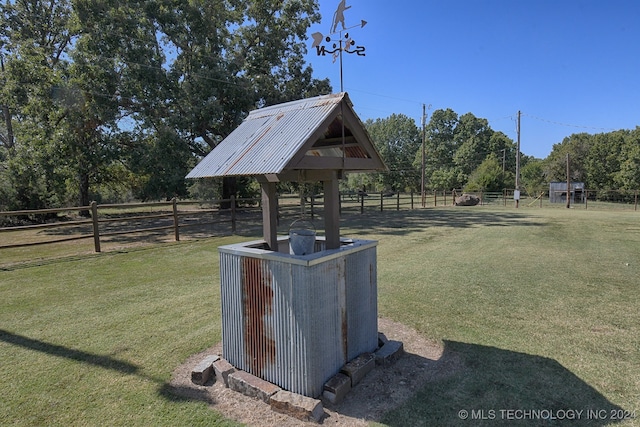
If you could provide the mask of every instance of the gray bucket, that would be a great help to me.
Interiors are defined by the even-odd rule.
[[[290,254],[295,255],[307,255],[313,253],[316,239],[316,232],[315,227],[311,221],[303,219],[299,219],[292,223],[289,230],[289,238]],[[300,222],[305,222],[311,225],[312,229],[300,227],[299,225],[295,228],[293,226]]]

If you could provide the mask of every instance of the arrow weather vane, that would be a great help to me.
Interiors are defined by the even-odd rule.
[[[334,63],[339,58],[340,70],[340,83],[341,93],[343,89],[342,53],[355,54],[359,56],[365,56],[365,47],[363,46],[355,46],[356,43],[349,35],[349,33],[345,33],[343,41],[342,32],[358,27],[363,28],[368,22],[362,19],[360,24],[349,27],[346,27],[344,13],[344,11],[352,7],[346,5],[346,0],[341,0],[333,16],[333,20],[330,33],[325,37],[322,33],[318,32],[312,34],[313,42],[312,47],[316,49],[318,56],[325,56],[328,54],[332,55]],[[332,39],[331,36],[337,33],[337,28],[339,24],[343,27],[339,32],[339,39]],[[323,44],[323,42],[332,43],[332,47],[328,50]],[[355,49],[351,49],[354,45]]]

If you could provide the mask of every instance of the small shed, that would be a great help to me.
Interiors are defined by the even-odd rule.
[[[376,241],[341,237],[339,229],[339,201],[338,180],[348,171],[375,171],[386,169],[366,130],[355,112],[347,94],[340,93],[286,103],[252,111],[240,126],[194,168],[187,177],[255,176],[262,186],[263,240],[219,247],[222,315],[223,356],[233,365],[292,392],[314,397],[321,394],[325,383],[348,362],[362,354],[374,351],[378,344],[377,321],[377,280]],[[278,236],[276,226],[277,206],[276,183],[282,181],[322,181],[324,188],[324,237],[316,237],[313,253],[299,255],[290,253],[289,236]]]
[[[549,199],[550,203],[567,203],[567,182],[550,182],[549,193]],[[584,203],[586,199],[586,194],[584,182],[571,182],[569,188],[569,200],[571,204],[578,203]]]

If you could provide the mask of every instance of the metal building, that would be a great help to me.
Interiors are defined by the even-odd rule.
[[[549,199],[550,203],[567,203],[567,182],[550,182],[549,193]],[[571,182],[569,189],[569,198],[570,204],[579,203],[584,203],[586,199],[586,194],[584,182]]]
[[[255,176],[262,186],[263,240],[220,247],[223,356],[233,365],[290,391],[312,397],[320,395],[325,382],[339,371],[344,364],[363,353],[377,349],[377,284],[376,241],[340,237],[338,180],[346,172],[384,170],[385,166],[345,92],[286,103],[252,111],[244,122],[190,172],[187,178],[239,175]],[[277,204],[275,186],[278,181],[322,181],[324,186],[324,236],[315,238],[315,252],[305,255],[290,255],[290,236],[277,236]]]

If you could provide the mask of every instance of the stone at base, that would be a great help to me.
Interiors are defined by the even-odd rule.
[[[192,370],[191,377],[192,382],[199,385],[204,385],[208,381],[211,376],[213,372],[213,363],[219,359],[219,356],[215,355],[208,355]]]
[[[229,374],[228,379],[229,388],[248,396],[258,398],[268,403],[271,396],[281,390],[281,388],[273,384],[244,371],[237,371]]]
[[[324,414],[324,410],[320,400],[315,399],[287,391],[281,390],[276,393],[271,397],[269,402],[272,410],[291,416],[304,421],[311,421],[320,422]]]
[[[403,347],[403,342],[390,340],[379,349],[375,353],[375,360],[377,365],[381,365],[386,366],[395,362],[404,352]]]
[[[353,387],[359,383],[375,366],[375,356],[371,353],[364,353],[347,363],[340,371],[351,378],[351,386]]]
[[[213,363],[213,368],[216,376],[216,380],[221,383],[226,387],[229,387],[228,382],[228,375],[236,371],[236,369],[226,360],[222,358]]]
[[[339,403],[346,395],[351,389],[351,378],[344,374],[338,373],[330,379],[324,384],[323,391],[323,396],[330,402],[334,404]]]
[[[381,332],[378,332],[378,346],[381,347],[389,341],[385,334]]]

